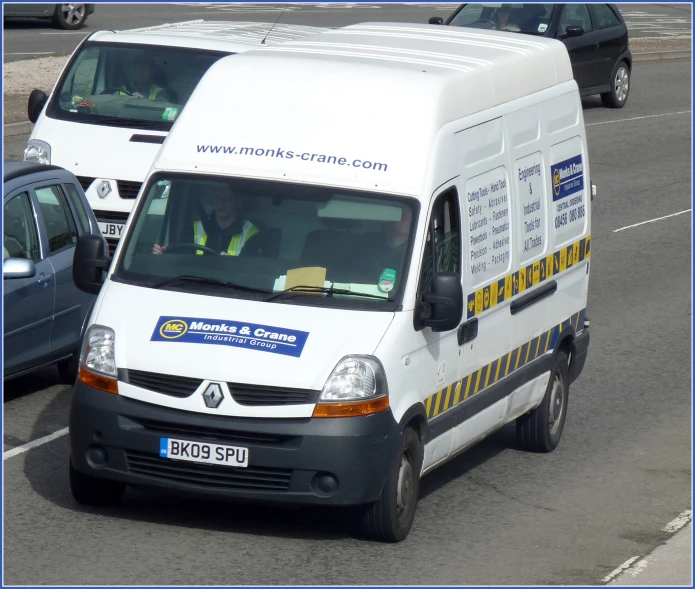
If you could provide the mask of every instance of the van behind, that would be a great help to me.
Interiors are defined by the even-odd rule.
[[[264,23],[211,21],[198,20],[122,31],[98,31],[87,36],[70,57],[50,96],[39,90],[33,90],[28,103],[29,119],[35,124],[24,153],[25,161],[57,165],[69,170],[77,176],[111,248],[115,247],[147,173],[173,123],[183,110],[197,83],[210,66],[222,57],[305,37],[326,30],[318,27]],[[215,96],[218,108],[225,104],[227,96]]]
[[[420,478],[508,423],[515,421],[521,448],[548,453],[558,446],[566,420],[570,386],[583,370],[589,347],[587,303],[591,253],[591,205],[589,157],[580,98],[565,47],[557,41],[503,33],[407,24],[366,23],[218,61],[205,74],[155,160],[110,267],[98,239],[81,238],[75,255],[75,283],[99,295],[85,342],[70,415],[70,479],[74,498],[89,505],[118,502],[128,484],[275,503],[329,505],[353,509],[364,531],[383,541],[403,541],[414,523]],[[237,228],[223,240],[215,235],[230,210]]]

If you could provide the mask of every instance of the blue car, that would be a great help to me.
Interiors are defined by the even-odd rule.
[[[4,380],[25,374],[42,367],[57,364],[61,376],[66,383],[73,384],[77,374],[82,336],[96,297],[79,290],[74,284],[72,270],[73,258],[78,236],[89,233],[103,237],[80,184],[71,172],[56,166],[4,160],[3,284],[4,288]]]

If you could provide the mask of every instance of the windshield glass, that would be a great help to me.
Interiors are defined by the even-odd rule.
[[[86,43],[75,57],[56,92],[52,104],[51,115],[57,118],[98,124],[168,130],[181,111],[201,78],[211,65],[226,54],[201,50],[148,45]]]
[[[554,4],[528,4],[468,4],[455,16],[450,25],[455,26],[489,29],[540,35],[544,34],[548,29]]]
[[[127,236],[115,279],[152,288],[163,288],[225,296],[260,300],[289,289],[293,291],[271,298],[275,302],[309,304],[393,310],[400,301],[409,264],[410,249],[419,206],[416,200],[322,187],[255,180],[179,175],[157,175],[136,212],[136,221]]]

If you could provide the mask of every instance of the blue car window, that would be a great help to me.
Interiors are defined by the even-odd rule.
[[[36,226],[28,194],[24,192],[14,197],[5,204],[4,209],[3,244],[3,260],[9,257],[29,259],[37,263],[40,259],[39,245]]]
[[[43,216],[47,235],[50,253],[55,253],[67,247],[75,246],[78,234],[74,219],[68,205],[65,195],[59,186],[49,186],[35,189],[35,193]]]
[[[65,183],[64,186],[70,198],[72,205],[77,213],[77,217],[82,233],[90,233],[90,227],[89,218],[81,196],[75,185],[70,183]]]

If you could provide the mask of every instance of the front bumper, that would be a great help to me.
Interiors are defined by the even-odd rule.
[[[291,504],[354,505],[376,501],[380,493],[400,440],[400,430],[390,409],[369,416],[345,418],[303,419],[268,419],[220,417],[181,411],[141,402],[93,389],[78,381],[74,386],[70,414],[70,447],[73,466],[84,474],[134,485],[212,496]],[[172,460],[158,457],[161,437],[248,447],[248,468],[237,468]]]

